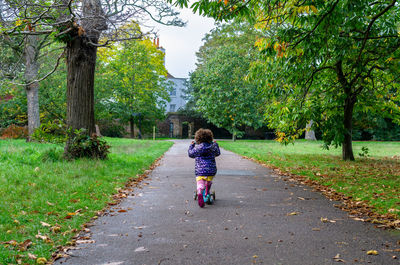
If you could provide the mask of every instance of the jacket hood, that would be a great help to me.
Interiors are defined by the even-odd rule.
[[[202,143],[198,145],[198,147],[201,151],[203,153],[208,153],[213,151],[214,147],[215,146],[211,143]]]

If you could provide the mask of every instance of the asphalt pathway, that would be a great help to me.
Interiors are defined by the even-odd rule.
[[[334,207],[335,202],[329,201],[322,195],[294,182],[282,180],[282,176],[275,175],[273,171],[225,150],[221,150],[221,156],[217,158],[218,173],[214,181],[213,188],[216,192],[216,203],[200,209],[192,197],[195,188],[194,169],[194,160],[187,157],[187,151],[190,141],[178,140],[165,155],[160,164],[143,183],[142,187],[137,189],[120,204],[95,221],[89,235],[91,239],[77,245],[76,249],[69,251],[70,257],[58,260],[55,264],[98,265],[108,264],[115,265],[136,264],[140,265],[205,264],[225,265],[264,264],[306,265],[311,264],[399,264],[400,253],[393,250],[399,249],[400,231],[376,229],[372,224],[356,221],[348,217],[346,213]],[[379,254],[375,256],[366,254],[367,250],[376,250]],[[127,212],[117,212],[124,208]]]

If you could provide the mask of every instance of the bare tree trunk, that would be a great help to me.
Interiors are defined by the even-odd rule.
[[[342,156],[343,160],[348,160],[355,161],[354,157],[352,145],[352,125],[353,111],[356,100],[355,96],[351,95],[348,95],[345,101],[344,112],[344,118],[343,122],[345,131],[344,134],[344,139],[342,145]]]
[[[39,86],[38,82],[31,82],[38,79],[39,64],[37,60],[39,53],[38,47],[39,41],[39,37],[34,35],[27,35],[25,41],[24,55],[25,61],[25,80],[28,84],[25,89],[26,89],[27,97],[28,123],[29,138],[34,131],[34,130],[40,126],[39,100],[39,95],[38,97],[39,90]]]

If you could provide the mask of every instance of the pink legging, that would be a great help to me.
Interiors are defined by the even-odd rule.
[[[204,189],[206,189],[206,194],[208,194],[212,184],[212,181],[207,181],[203,179],[201,179],[197,181],[197,194],[201,194]]]

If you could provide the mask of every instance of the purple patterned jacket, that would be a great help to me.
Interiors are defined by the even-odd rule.
[[[220,150],[218,144],[215,142],[211,143],[202,143],[198,145],[192,144],[189,147],[188,154],[190,158],[195,158],[195,176],[214,176],[217,172],[215,157],[220,155]]]

